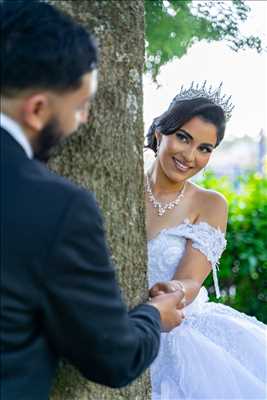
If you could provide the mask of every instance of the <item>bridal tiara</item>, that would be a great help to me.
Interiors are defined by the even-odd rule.
[[[217,89],[213,89],[211,85],[209,88],[206,86],[207,82],[206,80],[202,85],[198,84],[194,85],[194,80],[188,90],[182,86],[179,94],[175,96],[171,103],[169,109],[173,106],[175,102],[185,100],[189,100],[204,97],[210,100],[215,104],[219,106],[223,109],[225,116],[227,122],[231,118],[232,112],[235,106],[230,102],[231,96],[227,97],[226,95],[222,95],[221,92],[223,82],[222,81]]]

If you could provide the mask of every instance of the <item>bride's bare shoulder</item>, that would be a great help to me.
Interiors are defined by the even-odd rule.
[[[198,210],[198,221],[204,221],[208,222],[211,226],[219,227],[223,230],[225,230],[227,222],[228,208],[227,200],[225,198],[222,194],[216,191],[210,189],[206,189],[194,183],[190,182],[190,189],[192,192],[194,200],[194,203]]]
[[[204,201],[209,203],[209,206],[217,204],[217,203],[222,205],[227,206],[227,201],[223,194],[211,189],[207,189],[202,187],[195,183],[191,182],[190,183],[190,187],[194,196],[197,200],[198,201]]]

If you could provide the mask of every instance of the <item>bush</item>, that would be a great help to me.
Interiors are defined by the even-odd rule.
[[[227,177],[217,178],[212,172],[208,172],[206,176],[200,182],[202,186],[216,190],[222,193],[228,201],[229,205],[229,217],[226,237],[227,241],[227,247],[223,254],[220,263],[219,281],[222,294],[220,301],[233,307],[249,315],[255,316],[260,320],[267,323],[267,294],[266,290],[267,286],[267,178],[254,173],[247,174],[245,177],[240,177],[232,183]],[[215,300],[212,278],[209,276],[206,282],[213,301]]]

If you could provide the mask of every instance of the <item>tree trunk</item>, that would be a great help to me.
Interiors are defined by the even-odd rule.
[[[52,169],[81,185],[95,192],[104,216],[108,241],[117,267],[118,277],[127,304],[131,306],[141,302],[146,296],[147,291],[146,264],[146,242],[144,218],[143,175],[143,115],[142,78],[144,55],[144,17],[143,0],[51,0],[50,2],[71,15],[97,36],[100,49],[100,60],[98,92],[92,108],[90,122],[76,133],[57,153],[50,163]],[[56,400],[84,400],[137,399],[143,400],[151,398],[148,372],[127,388],[119,390],[109,389],[89,382],[82,378],[76,370],[68,365],[62,365],[59,372],[51,399]]]

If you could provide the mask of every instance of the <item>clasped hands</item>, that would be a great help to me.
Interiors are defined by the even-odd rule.
[[[150,288],[149,293],[149,303],[158,309],[160,313],[161,319],[161,327],[163,332],[168,332],[177,326],[181,324],[181,323],[185,317],[182,310],[186,304],[185,295],[185,288],[181,281],[174,280],[164,282],[159,282]]]

